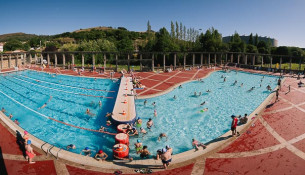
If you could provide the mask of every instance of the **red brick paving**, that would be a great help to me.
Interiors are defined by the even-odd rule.
[[[190,175],[192,171],[194,164],[190,164],[190,165],[185,166],[171,170],[168,170],[156,172],[151,173],[151,175]],[[105,173],[88,170],[78,168],[67,165],[66,166],[70,174],[71,175],[80,175],[84,174],[89,175],[112,175],[115,173]],[[136,174],[141,174],[142,173],[138,173]],[[124,171],[123,174],[125,174]],[[135,174],[131,174],[134,175],[136,175]],[[126,175],[128,175],[127,173]]]
[[[305,133],[305,113],[295,108],[284,111],[271,114],[267,114],[263,115],[263,117],[268,123],[276,132],[280,134],[280,136],[287,140],[289,140],[302,134]]]
[[[265,148],[279,144],[280,144],[265,128],[261,123],[259,120],[257,120],[254,127],[251,127],[237,139],[232,143],[228,146],[219,152],[220,153],[240,152],[251,151],[260,149]]]
[[[23,154],[16,141],[16,136],[13,136],[1,123],[0,126],[0,144],[2,151],[2,153],[17,155],[23,155]]]
[[[269,112],[271,111],[278,110],[289,107],[292,105],[290,104],[289,103],[284,101],[285,100],[281,100],[279,101],[278,102],[271,105],[267,108],[266,108],[265,112]],[[273,102],[275,101],[275,97],[272,101]]]
[[[53,160],[45,161],[38,161],[34,164],[30,164],[26,161],[7,160],[5,159],[4,161],[6,168],[8,174],[11,175],[56,175],[56,172]]]
[[[304,102],[305,102],[304,95],[304,93],[296,91],[293,91],[291,92],[286,95],[282,95],[281,97],[282,97],[287,100],[288,100],[294,104],[298,104]]]
[[[304,139],[302,140],[301,140],[293,144],[293,146],[294,146],[300,150],[304,152],[305,152],[305,139]]]
[[[292,153],[285,148],[276,151],[256,156],[239,158],[223,158],[225,159],[207,158],[205,166],[205,175],[258,175],[262,174],[271,175],[269,174],[276,175],[304,175],[305,169],[305,161]]]

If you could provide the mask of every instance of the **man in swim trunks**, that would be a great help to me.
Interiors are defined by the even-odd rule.
[[[99,151],[95,156],[94,158],[99,161],[101,160],[104,161],[108,156],[106,153],[101,150],[99,150]]]
[[[148,156],[152,154],[148,151],[147,146],[143,146],[143,149],[139,152],[141,153],[140,156],[142,158],[148,158],[150,157]]]
[[[143,147],[141,142],[138,138],[137,143],[133,144],[135,145],[136,152],[138,155],[141,151]]]
[[[32,146],[31,148],[31,140],[28,140],[26,145],[25,148],[26,152],[26,156],[30,164],[36,163],[35,162],[31,160],[37,155],[34,153]]]
[[[164,169],[168,169],[167,168],[172,160],[171,153],[164,148],[162,150],[161,158],[163,165]]]
[[[235,115],[232,115],[231,118],[232,118],[232,122],[231,126],[232,136],[236,135],[236,132],[238,131],[236,131],[238,120]]]
[[[153,122],[151,118],[150,117],[147,123],[147,128],[150,129],[151,129],[152,125],[153,127]]]
[[[144,137],[144,134],[148,133],[147,132],[144,128],[140,127],[140,131],[143,135]]]
[[[66,147],[67,150],[72,149],[76,149],[76,146],[73,144],[71,144]]]

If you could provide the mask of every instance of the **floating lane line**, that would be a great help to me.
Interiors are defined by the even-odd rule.
[[[24,77],[25,77],[25,78],[41,82],[55,85],[65,87],[67,87],[79,89],[89,90],[96,91],[113,92],[116,92],[114,91],[101,90],[97,89],[92,89],[77,87],[76,86],[64,85],[56,83],[49,82],[45,81],[32,78],[29,77],[24,75],[19,75]]]
[[[76,93],[62,90],[61,89],[57,89],[44,86],[34,83],[24,80],[14,77],[13,78],[27,83],[32,84],[36,86],[37,86],[49,89],[62,92],[72,94],[86,96],[94,97],[103,98],[113,98],[113,97],[97,96],[85,94]]]
[[[77,126],[70,124],[57,120],[53,118],[40,113],[30,108],[19,102],[13,98],[6,94],[0,90],[1,95],[2,94],[11,100],[27,109],[47,119],[49,119],[59,123],[64,124],[68,126],[69,126],[80,129],[89,131],[103,133],[111,135],[116,135],[116,133],[112,133],[103,131],[95,130],[87,128],[85,128]]]

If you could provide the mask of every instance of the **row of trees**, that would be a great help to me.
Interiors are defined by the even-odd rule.
[[[251,33],[248,41],[243,41],[237,32],[232,35],[228,43],[223,42],[221,33],[219,33],[217,29],[211,28],[207,30],[203,33],[193,28],[188,28],[180,22],[175,22],[171,21],[170,26],[170,32],[164,27],[157,32],[153,31],[149,20],[147,23],[147,32],[139,32],[129,31],[123,27],[119,27],[115,29],[108,27],[102,30],[98,29],[82,30],[75,32],[68,32],[51,36],[36,36],[24,43],[17,40],[8,41],[4,46],[4,50],[7,51],[19,49],[26,50],[42,46],[46,46],[44,51],[86,51],[121,51],[128,52],[137,50],[138,51],[157,51],[161,52],[174,51],[194,51],[217,52],[234,52],[272,54],[288,55],[300,57],[305,55],[304,51],[300,48],[283,46],[279,47],[272,47],[270,42],[260,41],[257,33],[255,36]]]

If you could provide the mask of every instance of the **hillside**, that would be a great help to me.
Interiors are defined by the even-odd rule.
[[[16,39],[20,41],[27,41],[34,37],[38,36],[34,34],[27,34],[23,33],[19,32],[21,33],[13,33],[0,35],[0,42],[7,42],[7,41],[12,39]]]

